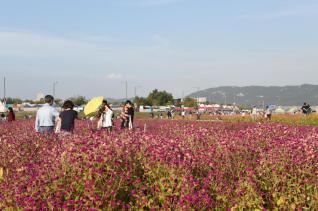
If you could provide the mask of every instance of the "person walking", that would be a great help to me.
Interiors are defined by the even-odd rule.
[[[184,120],[185,118],[185,114],[186,114],[184,109],[183,111],[182,109],[181,115]]]
[[[172,119],[172,114],[170,109],[169,111],[168,109],[167,114],[168,119]]]
[[[54,131],[54,127],[57,119],[59,115],[59,113],[55,107],[53,107],[54,99],[54,97],[50,95],[46,95],[44,99],[45,101],[45,103],[37,112],[35,123],[35,128],[36,132],[45,133],[53,133]]]
[[[310,105],[305,102],[304,102],[303,106],[301,108],[303,114],[307,115],[311,113],[311,109]]]
[[[9,107],[8,110],[7,118],[6,118],[8,122],[16,121],[15,120],[15,114],[12,107]]]
[[[199,110],[197,110],[196,113],[197,120],[200,120],[201,116],[201,114]]]
[[[73,133],[75,126],[75,119],[79,118],[78,117],[78,112],[74,110],[73,111],[74,105],[74,104],[72,101],[68,100],[66,100],[62,106],[63,110],[60,114],[59,117],[61,122],[60,123],[60,129],[62,133],[68,134]]]
[[[266,120],[270,121],[272,116],[272,111],[270,107],[271,106],[266,106],[265,115]]]
[[[257,107],[254,105],[252,109],[251,115],[252,119],[252,121],[256,121],[257,120],[258,112]]]

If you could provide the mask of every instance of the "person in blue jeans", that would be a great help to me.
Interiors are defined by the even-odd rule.
[[[54,97],[50,95],[46,95],[44,99],[45,101],[45,103],[37,112],[35,123],[35,128],[36,132],[45,133],[53,133],[56,120],[59,115],[59,113],[55,107],[53,107],[54,99]]]

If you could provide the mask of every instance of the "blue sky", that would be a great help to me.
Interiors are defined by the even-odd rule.
[[[308,83],[317,84],[318,70],[318,2],[313,0],[268,0],[264,1],[246,0],[226,0],[222,1],[210,0],[62,0],[30,0],[26,1],[16,0],[0,0],[0,77],[7,76],[7,95],[25,98],[34,98],[37,92],[51,93],[53,81],[59,81],[56,90],[57,96],[63,98],[75,95],[84,95],[88,97],[96,95],[119,98],[125,96],[123,80],[129,83],[129,96],[134,96],[134,86],[138,86],[137,95],[145,95],[154,88],[164,89],[171,92],[177,97],[195,91],[194,87],[207,88],[225,85],[286,85]]]

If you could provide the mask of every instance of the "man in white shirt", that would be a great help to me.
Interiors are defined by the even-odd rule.
[[[35,125],[35,129],[37,132],[44,133],[53,133],[54,131],[54,127],[56,119],[59,115],[59,113],[56,108],[52,106],[54,101],[54,97],[50,95],[46,95],[44,99],[45,100],[45,104],[38,110],[36,117]]]

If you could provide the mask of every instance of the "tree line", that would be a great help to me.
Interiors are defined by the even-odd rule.
[[[161,106],[172,105],[181,106],[181,104],[180,100],[179,102],[174,102],[174,98],[172,94],[164,90],[161,91],[157,89],[154,89],[149,93],[147,97],[142,97],[136,96],[133,100],[134,104],[137,106],[142,106],[140,105],[149,106]],[[37,101],[28,99],[24,100],[17,98],[8,97],[7,99],[6,97],[6,103],[9,104],[21,104],[22,102],[26,102],[32,104],[44,104],[44,99],[41,99]],[[88,99],[84,96],[83,96],[77,95],[79,96],[74,96],[67,99],[70,100],[77,106],[80,106],[85,105],[88,101]],[[195,107],[198,105],[197,104],[196,100],[192,98],[187,97],[183,100],[182,105],[183,105],[187,107]],[[63,102],[63,100],[61,99],[55,99],[55,103],[60,106]],[[118,102],[116,103],[120,103],[122,102]]]

